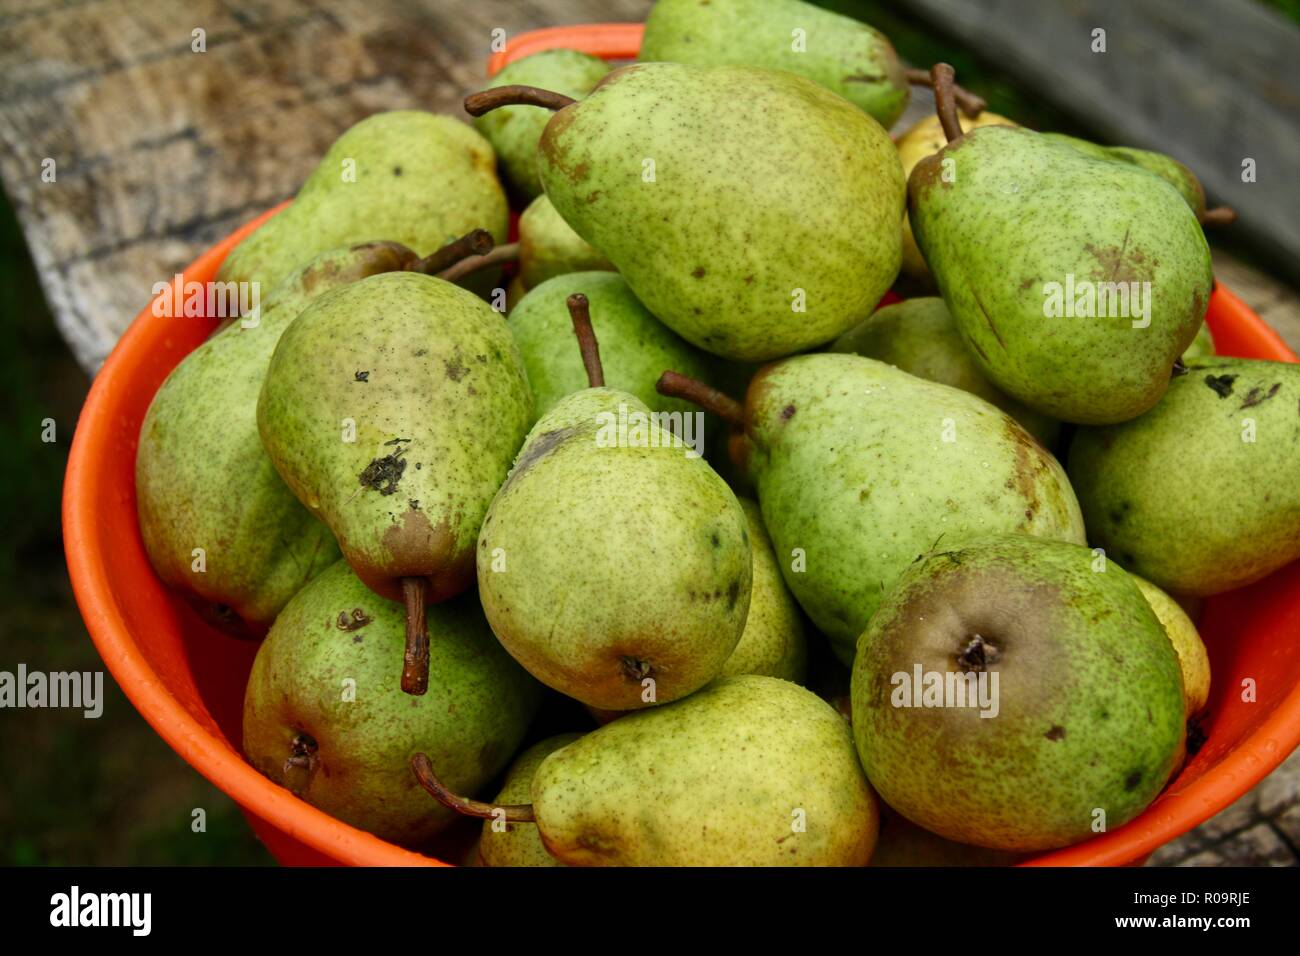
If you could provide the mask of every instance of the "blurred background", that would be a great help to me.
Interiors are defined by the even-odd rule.
[[[377,110],[416,107],[459,114],[460,97],[482,84],[492,28],[518,32],[562,23],[643,20],[651,0],[261,0],[95,0],[77,4],[0,0],[0,179],[0,381],[3,469],[0,473],[0,670],[81,671],[103,669],[73,601],[63,561],[59,509],[66,455],[91,376],[152,290],[215,240],[293,192],[332,140],[354,121]],[[1217,275],[1300,351],[1300,191],[1294,187],[1300,166],[1300,0],[1074,0],[1062,4],[1033,0],[835,0],[822,4],[883,29],[909,65],[953,62],[961,83],[986,97],[991,109],[1029,126],[1167,150],[1193,167],[1216,200],[1237,206],[1242,222],[1213,236]],[[152,732],[105,672],[103,716],[92,721],[71,710],[0,711],[0,864],[271,864],[232,802],[192,770]],[[1155,855],[1154,864],[1296,865],[1300,836],[1300,761],[1296,755],[1236,805]],[[1111,60],[1087,70],[1070,66],[1093,27],[1106,28]],[[1239,165],[1244,155],[1258,159],[1259,182],[1243,191]],[[920,95],[895,133],[932,108]],[[207,832],[191,832],[191,813],[206,810]],[[57,441],[40,440],[46,418],[56,421]],[[55,180],[42,177],[53,159]]]

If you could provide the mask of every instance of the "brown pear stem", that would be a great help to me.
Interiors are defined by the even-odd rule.
[[[423,788],[443,805],[463,815],[492,820],[502,813],[506,822],[517,822],[534,823],[535,819],[532,804],[497,806],[453,793],[436,776],[429,758],[423,753],[417,753],[412,756],[410,763],[414,774]]]
[[[1225,205],[1208,209],[1198,218],[1202,226],[1211,228],[1230,225],[1235,222],[1238,213],[1232,208]]]
[[[475,229],[436,250],[428,256],[418,260],[407,267],[407,271],[419,272],[428,275],[438,275],[458,262],[472,256],[481,256],[491,252],[496,242],[487,230]]]
[[[987,107],[987,103],[983,98],[967,90],[954,82],[952,88],[954,98],[963,113],[970,118],[977,118]],[[906,80],[912,85],[934,89],[934,81],[930,71],[908,67],[905,71]]]
[[[437,277],[450,282],[456,282],[476,272],[495,266],[518,261],[520,250],[519,242],[494,247],[486,254],[468,256],[457,261],[447,268],[437,273]]]
[[[578,101],[563,94],[535,87],[523,85],[509,85],[492,88],[467,96],[464,102],[464,109],[471,115],[477,117],[501,107],[513,105],[527,105],[536,106],[557,111]]]
[[[591,323],[588,298],[583,294],[577,293],[566,298],[566,304],[570,314],[575,334],[578,340],[584,366],[588,379],[589,387],[594,388],[604,387],[605,383],[598,342]]]
[[[696,379],[668,370],[663,372],[656,385],[656,389],[660,394],[689,401],[716,415],[736,429],[743,429],[745,425],[744,406],[730,396]]]
[[[952,67],[945,63],[937,63],[931,69],[931,73],[936,104],[936,112],[947,141],[951,143],[963,135],[957,113],[954,95],[955,74]]]
[[[401,581],[406,611],[406,639],[401,684],[402,690],[409,695],[422,696],[427,692],[429,668],[429,643],[425,609],[426,580],[421,577],[403,577]]]

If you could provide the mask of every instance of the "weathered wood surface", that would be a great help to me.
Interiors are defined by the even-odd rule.
[[[56,321],[82,367],[94,370],[150,295],[154,281],[167,278],[231,229],[291,194],[340,131],[372,111],[416,107],[459,114],[462,95],[482,84],[493,28],[516,32],[564,23],[643,20],[652,0],[267,0],[231,3],[207,0],[0,0],[0,175],[19,216]],[[1294,295],[1262,276],[1227,264],[1219,274],[1252,305],[1272,308],[1271,321],[1300,349],[1300,308]],[[1261,164],[1260,194],[1278,209],[1300,195],[1270,164]],[[920,89],[899,128],[933,109],[927,91]],[[193,52],[193,30],[205,30],[206,52]],[[41,178],[47,159],[54,162],[55,182]],[[939,0],[906,0],[913,5],[943,6]],[[1016,6],[984,0],[972,6]],[[1278,87],[1295,95],[1300,86]]]
[[[170,276],[242,222],[292,194],[337,134],[366,115],[384,109],[421,108],[461,115],[460,100],[483,83],[494,27],[511,34],[546,25],[643,20],[651,0],[456,0],[268,0],[228,3],[217,0],[0,0],[0,174],[24,230],[49,303],[80,364],[96,369],[131,319],[149,300],[153,282]],[[192,30],[206,33],[206,52],[192,52]],[[42,181],[43,161],[54,160],[55,182]]]
[[[1300,27],[1254,0],[895,0],[898,6],[932,23],[936,28],[994,63],[1096,131],[1101,140],[1158,149],[1176,156],[1197,172],[1214,200],[1236,207],[1241,217],[1234,228],[1293,281],[1300,281],[1300,189],[1296,188],[1300,153]],[[1093,30],[1105,30],[1106,52],[1093,52]],[[1255,160],[1256,181],[1243,183],[1243,161]]]

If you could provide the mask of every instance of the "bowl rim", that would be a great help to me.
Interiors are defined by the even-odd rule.
[[[169,690],[141,652],[114,600],[107,560],[94,544],[96,464],[111,444],[119,398],[130,390],[134,373],[148,357],[155,335],[150,301],[126,330],[96,375],[80,413],[69,454],[62,499],[65,557],[74,595],[90,636],[113,677],[150,726],[190,765],[252,815],[333,860],[361,866],[452,865],[445,861],[402,848],[322,812],[261,775],[222,739],[194,718]],[[1076,845],[1025,860],[1024,866],[1122,865],[1139,859],[1222,810],[1279,765],[1300,742],[1300,685],[1298,681],[1265,721],[1211,769],[1178,793],[1165,796],[1154,814],[1150,806],[1126,825]],[[490,75],[512,59],[559,45],[614,59],[636,57],[642,24],[594,24],[521,33],[490,61]],[[1298,361],[1280,336],[1226,288],[1217,282],[1210,303],[1275,361]],[[213,273],[233,247],[286,205],[288,200],[248,222],[202,253],[182,271],[185,276],[198,272]],[[1266,754],[1270,742],[1277,756]]]

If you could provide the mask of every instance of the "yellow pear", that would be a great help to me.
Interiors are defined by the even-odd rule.
[[[1193,621],[1178,603],[1169,595],[1143,578],[1130,573],[1165,630],[1177,653],[1183,678],[1186,714],[1189,718],[1204,708],[1208,700],[1211,676],[1207,651]]]
[[[920,120],[897,138],[896,144],[905,177],[910,176],[912,170],[922,158],[938,153],[947,141],[936,115],[930,115]],[[930,271],[914,239],[909,219],[905,213],[903,220],[902,272],[913,279],[930,283]],[[1004,117],[986,110],[974,119],[962,113],[958,115],[963,132],[985,125],[1019,125]]]

